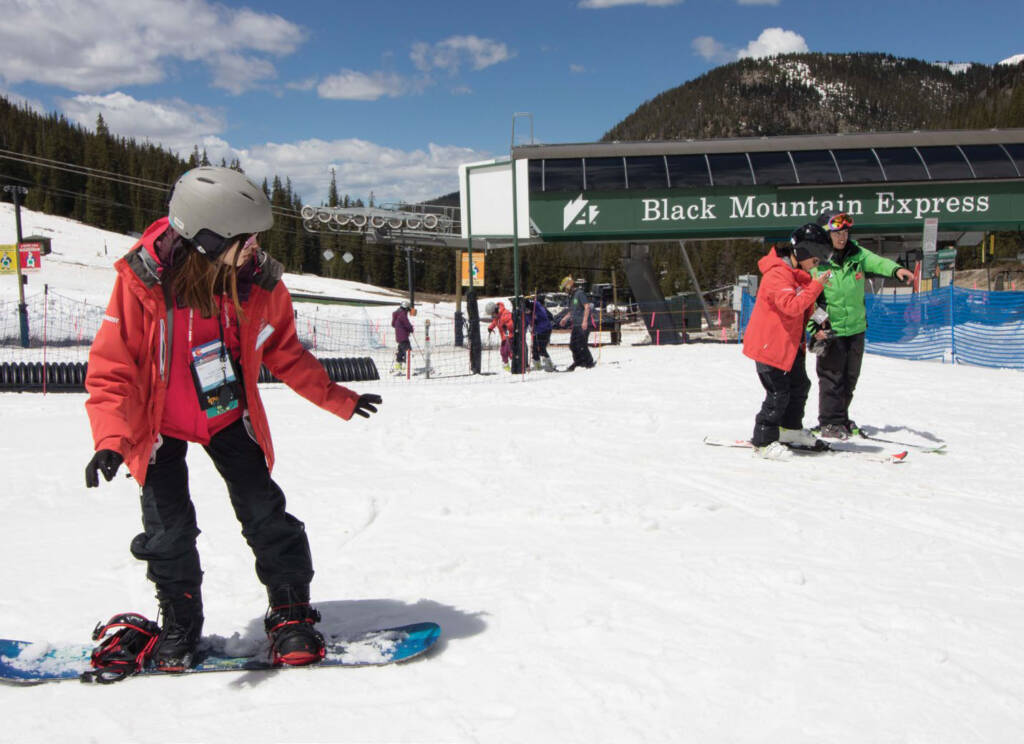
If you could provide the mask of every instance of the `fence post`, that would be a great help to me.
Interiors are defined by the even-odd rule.
[[[951,363],[957,364],[956,343],[956,305],[954,292],[955,286],[951,284],[949,290],[951,337]]]

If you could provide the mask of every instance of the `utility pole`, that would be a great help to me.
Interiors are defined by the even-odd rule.
[[[21,254],[20,250],[23,239],[20,212],[20,196],[27,195],[28,191],[27,187],[12,185],[5,185],[3,191],[12,195],[15,212],[17,242],[16,249],[16,268],[19,293],[19,319],[21,342],[22,348],[29,348],[29,330],[27,310],[24,291],[24,277],[21,270]]]

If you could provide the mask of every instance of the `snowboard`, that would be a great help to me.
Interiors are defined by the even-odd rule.
[[[326,656],[319,663],[302,667],[274,666],[265,647],[258,655],[240,656],[230,654],[224,647],[224,639],[205,638],[201,641],[194,666],[178,675],[230,671],[260,671],[284,669],[310,669],[335,666],[378,666],[407,661],[423,654],[432,648],[440,637],[441,627],[435,623],[424,622],[402,626],[375,630],[348,637],[326,637]],[[5,639],[0,639],[0,682],[17,686],[78,679],[82,681],[110,682],[118,679],[104,679],[102,675],[82,675],[92,671],[90,659],[94,644],[57,645]],[[143,668],[136,676],[168,675],[153,668]]]

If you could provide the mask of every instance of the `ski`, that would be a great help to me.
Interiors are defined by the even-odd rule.
[[[838,446],[829,442],[829,447],[822,449],[816,449],[793,446],[789,446],[790,451],[797,456],[834,455],[853,456],[863,459],[891,464],[899,464],[905,462],[908,455],[906,450],[897,453],[881,454]],[[703,442],[708,445],[715,446],[755,449],[749,440],[719,438],[708,435],[704,437]]]
[[[888,439],[866,434],[862,431],[860,435],[864,439],[911,448],[923,454],[947,454],[947,444],[943,442],[937,445],[927,445]]]

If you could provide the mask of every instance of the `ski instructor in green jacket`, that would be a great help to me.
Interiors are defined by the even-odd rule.
[[[865,280],[867,274],[894,277],[908,284],[914,274],[895,262],[865,249],[848,236],[854,219],[846,212],[824,211],[817,221],[829,234],[833,248],[831,256],[812,271],[814,276],[830,270],[832,275],[824,283],[823,296],[831,330],[812,328],[816,341],[823,342],[816,364],[819,386],[819,415],[820,437],[843,439],[860,432],[849,416],[849,409],[860,372],[864,352],[866,327]]]

